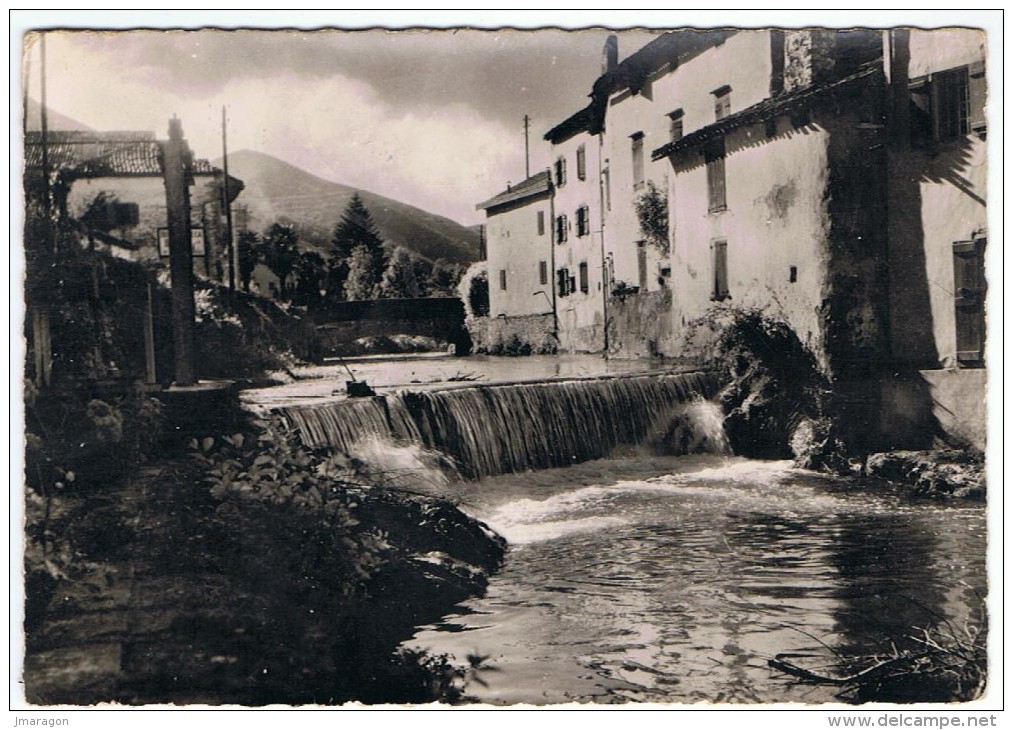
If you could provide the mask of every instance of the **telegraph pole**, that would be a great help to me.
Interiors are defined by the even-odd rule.
[[[174,384],[178,386],[189,386],[196,384],[195,367],[195,343],[194,332],[195,308],[193,291],[192,252],[189,187],[192,172],[191,153],[184,139],[181,121],[174,116],[169,122],[169,140],[163,143],[163,171],[166,194],[167,219],[170,253],[171,295],[175,375]]]
[[[525,179],[530,178],[529,159],[529,128],[530,118],[526,113],[523,118],[524,124],[525,152]]]
[[[226,219],[226,233],[228,249],[228,264],[229,272],[228,279],[230,295],[235,292],[236,269],[235,242],[233,236],[233,226],[231,206],[229,191],[229,177],[226,124],[226,108],[223,104],[222,111],[222,129],[223,169],[224,178],[223,187],[223,203]]]

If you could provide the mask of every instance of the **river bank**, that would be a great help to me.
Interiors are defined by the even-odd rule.
[[[237,518],[204,485],[205,470],[193,461],[178,461],[150,466],[105,494],[67,495],[51,514],[65,531],[71,556],[58,577],[37,572],[28,575],[24,682],[26,698],[32,704],[336,704],[348,701],[414,703],[454,697],[455,683],[463,671],[443,657],[395,650],[418,624],[438,618],[463,599],[479,595],[503,557],[504,541],[442,499],[383,490],[350,489],[348,495],[354,531],[341,537],[377,535],[382,556],[356,590],[337,579],[342,570],[336,550],[327,550],[283,511],[251,508]]]

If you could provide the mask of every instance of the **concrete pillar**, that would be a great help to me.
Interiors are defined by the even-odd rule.
[[[195,309],[193,287],[191,225],[189,197],[189,187],[191,180],[191,153],[184,139],[180,119],[174,118],[169,121],[169,141],[162,143],[164,181],[166,193],[167,219],[170,253],[171,293],[171,309],[174,349],[174,381],[176,385],[185,386],[195,384]]]

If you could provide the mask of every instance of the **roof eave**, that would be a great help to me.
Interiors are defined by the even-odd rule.
[[[779,98],[769,98],[724,119],[702,128],[677,141],[668,143],[652,151],[651,158],[655,161],[689,149],[698,147],[716,138],[741,127],[761,122],[789,111],[798,104],[812,100],[820,100],[845,89],[858,82],[871,79],[881,73],[881,68],[873,66],[848,77],[818,88],[811,87]]]

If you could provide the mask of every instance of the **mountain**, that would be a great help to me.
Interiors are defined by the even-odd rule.
[[[68,131],[93,131],[91,128],[71,118],[64,115],[50,107],[47,111],[47,128],[51,130]],[[41,131],[41,103],[29,97],[26,112],[28,131]]]
[[[326,254],[332,232],[354,193],[358,192],[385,241],[400,245],[430,260],[442,259],[457,263],[467,263],[477,259],[480,239],[477,232],[448,219],[374,193],[323,179],[270,155],[249,150],[243,150],[228,154],[229,174],[242,180],[245,187],[236,204],[247,207],[250,215],[249,228],[261,233],[275,220],[298,224],[302,241]],[[220,168],[221,159],[213,163]]]

